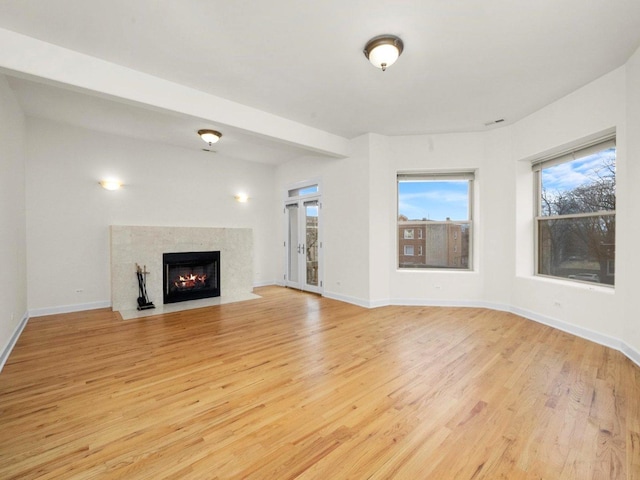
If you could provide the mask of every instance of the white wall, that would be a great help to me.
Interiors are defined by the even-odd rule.
[[[640,293],[640,255],[638,255],[638,248],[640,237],[640,94],[640,49],[638,49],[626,65],[626,128],[627,134],[626,152],[627,160],[625,166],[626,188],[628,204],[624,210],[624,220],[627,225],[625,230],[626,236],[624,240],[627,254],[624,258],[623,266],[619,260],[616,264],[620,267],[616,273],[622,283],[621,288],[625,296],[624,313],[625,321],[624,337],[626,344],[640,353],[640,324],[637,299]],[[635,360],[640,364],[640,356]]]
[[[623,335],[623,313],[624,295],[627,279],[624,273],[626,259],[634,255],[628,240],[630,208],[637,203],[625,181],[627,168],[625,102],[625,68],[619,68],[509,127],[512,133],[512,160],[516,167],[515,186],[516,219],[515,230],[516,262],[516,274],[512,284],[512,306],[523,311],[558,321],[608,337],[621,339]],[[533,210],[533,183],[531,179],[531,158],[543,152],[550,151],[606,130],[616,127],[618,144],[617,157],[617,209],[616,246],[617,268],[615,289],[594,285],[585,285],[533,276],[533,243],[534,233]]]
[[[343,159],[300,158],[278,167],[235,161],[207,154],[115,136],[36,119],[27,120],[26,231],[29,308],[38,310],[67,305],[93,305],[109,301],[108,225],[115,224],[173,226],[244,227],[254,228],[255,261],[254,284],[267,284],[283,278],[283,195],[288,185],[304,180],[321,179],[323,199],[324,294],[370,307],[388,303],[474,304],[510,308],[538,319],[548,319],[606,343],[621,340],[640,352],[640,330],[633,301],[640,261],[635,252],[640,229],[635,206],[640,205],[640,161],[640,137],[626,133],[640,131],[640,53],[636,52],[629,63],[511,126],[481,132],[391,137],[368,134],[349,141],[350,157]],[[533,276],[533,186],[529,159],[612,127],[618,130],[618,211],[616,288],[575,284]],[[477,169],[473,272],[406,272],[396,270],[396,174],[397,170]],[[21,198],[22,116],[4,81],[0,86],[2,134],[2,167],[12,173],[1,178],[3,195]],[[25,207],[7,210],[3,201],[2,219],[16,232],[8,234],[3,227],[2,257],[13,261],[18,283],[25,284],[19,258],[24,258],[24,230],[20,231]],[[0,340],[8,337],[24,307],[24,288],[14,286],[0,312]],[[120,192],[106,192],[97,185],[98,180],[110,174],[119,176],[128,185]],[[231,197],[242,188],[253,198],[248,205],[237,204]]]
[[[299,158],[278,167],[275,191],[279,199],[276,209],[280,213],[279,246],[283,244],[285,217],[282,213],[284,194],[289,186],[298,182],[310,180],[320,180],[322,185],[322,209],[321,214],[324,255],[324,295],[364,305],[369,305],[369,177],[369,135],[364,135],[350,141],[350,157],[343,159],[323,159],[315,157]],[[280,269],[278,278],[283,279],[284,269],[282,246],[278,251]]]
[[[479,207],[481,214],[480,241],[481,268],[483,287],[482,297],[487,305],[501,307],[511,304],[511,286],[515,270],[516,232],[516,205],[514,201],[516,186],[514,181],[516,166],[512,160],[512,146],[510,128],[499,128],[484,133],[484,162],[478,174],[478,181],[482,187]]]
[[[25,122],[23,114],[4,76],[0,75],[0,262],[2,266],[0,278],[0,361],[8,346],[12,337],[21,321],[25,317],[27,310],[25,235],[25,181],[24,158]]]
[[[28,145],[27,152],[27,244],[28,300],[29,310],[38,313],[54,307],[78,306],[83,307],[99,306],[110,301],[109,242],[109,225],[220,227],[252,227],[254,236],[254,284],[266,284],[275,282],[275,259],[272,253],[276,247],[273,186],[274,166],[228,159],[221,156],[91,131],[44,120],[29,118],[27,124]],[[122,190],[113,192],[102,189],[98,184],[99,179],[115,175],[126,184]],[[238,191],[245,191],[251,198],[247,204],[238,203],[233,197]]]
[[[455,303],[476,302],[482,300],[484,259],[481,249],[483,234],[483,220],[484,208],[476,209],[474,213],[473,252],[473,271],[433,270],[397,270],[397,241],[395,237],[397,207],[396,172],[430,170],[436,171],[459,170],[478,170],[478,175],[474,185],[475,206],[483,206],[485,183],[488,179],[483,176],[482,171],[484,160],[484,141],[481,133],[453,133],[449,134],[403,136],[389,138],[389,160],[391,173],[387,180],[384,196],[393,207],[388,210],[389,222],[395,234],[388,255],[392,256],[390,279],[390,294],[393,303],[410,304],[437,304],[442,305]]]
[[[368,263],[370,271],[369,282],[370,306],[389,304],[391,297],[391,274],[395,269],[397,259],[393,252],[397,249],[396,240],[396,206],[394,197],[396,189],[395,183],[389,180],[395,178],[390,151],[390,138],[384,136],[371,134],[369,138],[370,147],[368,176],[369,180],[369,254]]]
[[[347,159],[320,164],[315,160],[291,162],[278,170],[278,189],[309,176],[322,176],[326,185],[324,203],[335,207],[323,212],[332,249],[327,248],[325,259],[327,293],[331,296],[369,306],[390,304],[481,305],[509,310],[624,350],[640,362],[640,327],[633,302],[640,265],[636,244],[640,234],[637,207],[640,203],[640,161],[640,136],[626,133],[640,131],[640,55],[637,51],[629,63],[512,125],[483,132],[387,137],[371,134],[352,140],[353,156]],[[534,240],[532,159],[543,153],[553,151],[612,128],[616,130],[618,147],[617,162],[617,267],[615,288],[542,278],[534,275]],[[401,271],[396,268],[396,171],[444,169],[477,169],[475,195],[474,270],[470,272],[444,271]],[[356,253],[358,248],[369,249],[363,257]]]

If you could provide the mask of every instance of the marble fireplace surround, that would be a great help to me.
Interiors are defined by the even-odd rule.
[[[137,226],[127,226],[111,225],[110,230],[111,258],[111,290],[112,310],[120,312],[123,319],[134,318],[235,301],[259,298],[252,294],[253,246],[252,230],[248,228],[167,227]],[[220,251],[220,281],[221,293],[220,297],[163,305],[162,272],[162,253],[190,251]],[[136,275],[136,263],[147,268],[150,273],[146,277],[147,292],[150,300],[157,308],[138,312],[137,307],[138,287]]]

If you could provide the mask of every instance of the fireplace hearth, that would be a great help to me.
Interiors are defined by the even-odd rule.
[[[220,251],[209,251],[207,252],[195,252],[163,253],[163,303],[166,304],[220,296]]]

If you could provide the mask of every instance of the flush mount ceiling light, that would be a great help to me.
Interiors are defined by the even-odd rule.
[[[220,139],[222,135],[219,131],[208,129],[202,129],[198,131],[198,135],[210,146],[215,143]]]
[[[364,53],[367,58],[374,66],[383,70],[384,71],[395,62],[403,51],[403,42],[399,37],[392,35],[385,34],[373,38],[364,46]]]
[[[122,183],[117,180],[109,179],[107,180],[103,180],[99,182],[102,187],[107,190],[111,190],[112,191],[120,189],[122,187]]]
[[[249,198],[247,194],[241,193],[238,194],[234,196],[236,197],[233,198],[237,199],[235,200],[241,203],[245,203],[247,202]]]

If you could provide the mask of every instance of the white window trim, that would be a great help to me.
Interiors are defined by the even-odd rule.
[[[302,199],[306,199],[310,197],[318,196],[322,196],[322,182],[320,178],[315,178],[294,183],[286,185],[284,193],[284,202],[291,202]],[[313,192],[305,195],[289,196],[291,191],[297,190],[301,190],[309,187],[316,186],[316,184],[318,189],[317,192]]]
[[[616,215],[616,210],[610,210],[575,214],[555,215],[541,215],[542,204],[540,200],[542,193],[542,170],[587,156],[609,148],[616,147],[616,129],[610,129],[587,138],[580,142],[574,142],[569,146],[536,157],[531,160],[532,171],[534,175],[534,250],[534,275],[540,277],[554,279],[571,283],[586,283],[579,280],[540,273],[539,243],[540,221],[594,217],[601,216]],[[613,289],[616,285],[586,282],[592,285]]]
[[[396,221],[395,228],[399,229],[398,215],[398,185],[400,181],[420,181],[465,180],[469,180],[468,203],[468,220],[452,220],[447,222],[454,224],[468,225],[469,233],[468,268],[436,267],[406,268],[399,266],[399,259],[396,257],[396,268],[400,271],[424,271],[431,272],[435,271],[456,272],[474,272],[474,251],[476,242],[475,235],[474,219],[475,191],[475,183],[477,174],[476,169],[460,169],[462,170],[410,171],[396,171]],[[437,221],[420,221],[420,223],[431,224],[429,223],[438,224],[444,223]],[[420,238],[424,239],[424,235]]]

